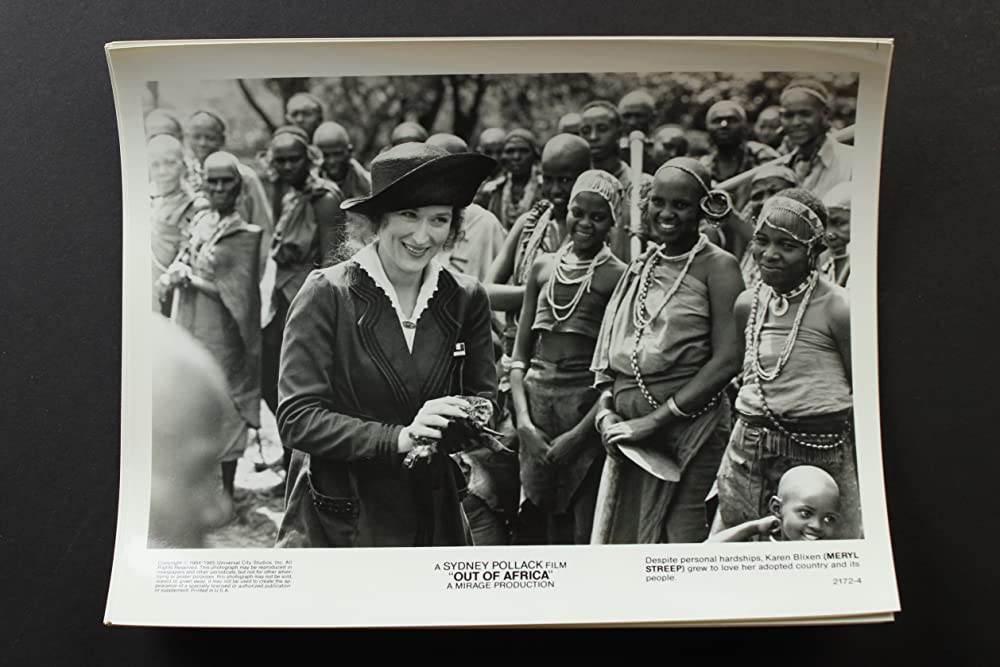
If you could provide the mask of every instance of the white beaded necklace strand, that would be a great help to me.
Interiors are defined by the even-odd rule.
[[[608,261],[611,255],[607,246],[603,246],[589,263],[566,259],[572,244],[565,244],[557,253],[554,264],[553,274],[546,286],[546,294],[553,317],[558,323],[562,323],[571,317],[585,293],[589,293],[592,283],[593,277],[598,267]],[[557,304],[555,296],[555,286],[557,282],[563,285],[578,285],[576,292],[570,301],[564,305]],[[568,272],[586,269],[584,273],[574,278],[569,277]]]
[[[768,418],[778,430],[792,441],[806,448],[817,450],[829,450],[839,447],[844,441],[849,430],[849,425],[837,436],[821,434],[792,433],[783,426],[771,409],[766,400],[763,387],[764,382],[772,382],[778,378],[789,358],[796,341],[800,328],[813,293],[819,281],[818,271],[813,270],[800,287],[784,296],[793,298],[804,291],[805,295],[799,307],[784,346],[772,371],[765,371],[760,360],[760,340],[764,322],[768,310],[778,318],[787,311],[787,305],[778,313],[766,303],[760,307],[761,294],[763,281],[757,283],[745,334],[753,371],[756,377],[761,404]],[[831,442],[819,443],[809,442],[796,436],[816,437],[828,440],[837,437]],[[768,302],[774,292],[769,287]]]
[[[654,321],[679,289],[696,257],[707,244],[709,240],[705,234],[700,234],[696,245],[689,252],[675,256],[669,256],[664,253],[662,246],[655,251],[647,261],[640,275],[640,286],[633,314],[633,323],[635,330],[635,342],[630,360],[634,376],[638,387],[647,401],[655,409],[661,405],[650,393],[641,376],[637,357],[643,333],[646,327]],[[647,312],[646,303],[654,269],[661,259],[674,262],[685,261],[684,265],[662,302],[653,313],[644,316],[643,311]]]
[[[791,330],[786,339],[785,344],[772,371],[766,371],[761,363],[759,355],[760,349],[760,339],[770,300],[774,292],[768,287],[767,301],[764,307],[759,307],[761,292],[764,286],[763,281],[758,282],[756,286],[750,316],[748,320],[748,347],[750,351],[753,368],[758,378],[771,382],[777,379],[788,360],[797,339],[800,328],[814,290],[818,282],[818,275],[817,271],[811,271],[802,286],[802,290],[796,289],[797,293],[806,293],[796,313]],[[787,302],[780,314],[771,309],[776,318],[788,310]]]

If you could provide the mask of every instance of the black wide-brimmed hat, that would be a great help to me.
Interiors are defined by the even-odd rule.
[[[480,185],[495,169],[496,161],[481,154],[469,152],[452,154],[440,148],[422,143],[409,142],[393,147],[375,157],[371,165],[372,191],[369,195],[347,199],[340,204],[342,209],[367,214],[373,211],[391,211],[430,205],[468,206],[472,201]]]

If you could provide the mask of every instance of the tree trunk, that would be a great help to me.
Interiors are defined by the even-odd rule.
[[[433,128],[436,122],[437,117],[444,100],[445,94],[445,76],[435,77],[435,83],[431,89],[434,95],[428,108],[418,116],[418,121],[429,133],[433,132]]]
[[[484,75],[476,75],[475,84],[476,86],[471,103],[467,109],[462,107],[459,91],[464,79],[456,76],[450,77],[454,110],[453,127],[453,133],[469,142],[479,120],[479,109],[484,96],[489,86]]]

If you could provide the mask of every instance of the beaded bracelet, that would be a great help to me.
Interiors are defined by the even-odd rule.
[[[603,408],[596,413],[594,421],[595,428],[599,433],[601,430],[601,423],[604,418],[613,413],[613,410],[607,408]]]
[[[675,400],[673,396],[670,396],[667,401],[666,404],[671,413],[680,418],[689,419],[691,416],[680,409]]]
[[[720,400],[721,392],[715,395],[703,408],[694,413],[687,413],[680,409],[672,396],[667,400],[666,404],[671,413],[680,418],[691,420],[695,419],[703,415],[716,406]]]

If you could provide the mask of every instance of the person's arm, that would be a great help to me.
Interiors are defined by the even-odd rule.
[[[281,440],[286,446],[320,458],[345,461],[377,460],[392,464],[399,455],[399,439],[404,426],[381,423],[337,413],[331,388],[339,381],[336,368],[338,306],[336,293],[320,273],[314,272],[307,279],[290,305],[282,346],[279,382],[280,401],[276,417]]]
[[[218,287],[213,282],[192,274],[189,281],[189,285],[194,288],[218,300],[220,297],[220,293]]]
[[[745,542],[750,541],[757,536],[768,535],[780,526],[780,522],[778,518],[773,516],[768,516],[760,519],[748,521],[737,526],[719,531],[708,538],[705,542]]]
[[[535,334],[532,329],[536,313],[538,297],[541,286],[539,278],[550,258],[543,255],[532,265],[525,288],[525,297],[514,344],[512,363],[529,364],[534,344]],[[548,437],[533,424],[523,382],[525,370],[512,367],[509,374],[512,400],[514,405],[518,433],[522,444],[538,455],[542,455],[548,448]]]
[[[498,311],[515,311],[519,309],[523,309],[523,304],[525,292],[525,287],[494,283],[486,283],[485,287],[493,308]]]
[[[732,253],[737,259],[741,258],[745,252],[751,240],[753,231],[750,226],[740,214],[734,209],[719,222],[720,227],[731,241]]]
[[[461,340],[465,343],[466,355],[463,367],[463,389],[466,395],[473,395],[488,399],[495,404],[497,400],[498,379],[493,349],[491,323],[491,305],[484,287],[477,283],[462,325]]]
[[[742,361],[742,338],[734,323],[734,303],[744,286],[737,262],[731,255],[725,253],[714,256],[708,271],[708,284],[711,326],[711,341],[712,355],[697,373],[671,397],[677,408],[687,414],[695,414],[707,405],[739,371]],[[665,402],[646,416],[619,423],[607,428],[605,433],[612,444],[644,440],[665,425],[682,417],[675,415],[669,403]]]
[[[340,208],[341,198],[330,192],[316,199],[313,203],[314,211],[316,216],[319,238],[320,266],[329,266],[334,252],[343,240],[345,232],[346,218],[346,213]]]
[[[487,285],[506,285],[513,274],[514,264],[518,243],[527,218],[527,214],[519,217],[507,235],[502,248],[491,264],[485,281]],[[502,309],[495,301],[492,306],[498,310]]]
[[[852,363],[849,301],[846,292],[832,287],[835,291],[831,298],[827,309],[831,332],[844,365],[844,369],[848,382],[852,382]]]

